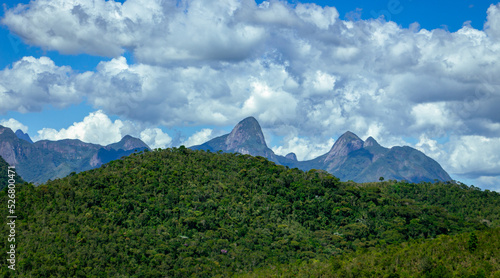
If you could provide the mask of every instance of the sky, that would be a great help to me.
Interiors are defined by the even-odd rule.
[[[500,16],[500,3],[492,1],[457,0],[317,1],[191,0],[130,0],[124,1],[82,0],[49,0],[11,1],[4,2],[0,15],[0,125],[27,132],[33,140],[57,140],[69,138],[105,145],[118,141],[127,134],[140,138],[152,148],[196,145],[228,132],[245,117],[254,116],[262,126],[268,146],[281,156],[293,151],[300,160],[312,159],[329,151],[336,139],[346,131],[352,131],[364,140],[371,135],[384,147],[407,145],[419,149],[442,165],[453,179],[484,189],[500,191]]]

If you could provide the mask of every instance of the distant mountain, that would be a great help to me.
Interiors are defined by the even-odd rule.
[[[15,135],[19,138],[24,140],[30,143],[34,143],[33,142],[27,133],[24,133],[22,130],[18,129],[15,133]]]
[[[127,150],[142,149],[149,148],[143,141],[137,138],[135,138],[129,135],[125,135],[119,142],[111,144],[107,146],[106,145],[106,149],[112,149],[117,151],[120,150]]]
[[[416,149],[407,146],[401,147],[383,148],[377,141],[370,136],[365,142],[351,132],[345,132],[335,143],[330,151],[326,154],[312,160],[302,162],[302,169],[310,169],[314,168],[323,169],[333,174],[342,180],[352,180],[358,182],[366,182],[377,181],[380,177],[384,177],[384,179],[405,180],[412,182],[431,181],[437,180],[442,181],[448,181],[452,179],[437,162]]]
[[[298,160],[295,153],[292,153],[294,152],[288,154],[284,157],[286,158],[294,161],[298,161]]]
[[[303,170],[318,169],[325,170],[344,181],[351,180],[358,182],[369,182],[378,181],[381,176],[385,179],[404,180],[411,182],[432,181],[436,180],[448,182],[451,178],[438,163],[418,150],[407,146],[387,148],[381,146],[374,138],[370,137],[364,141],[352,132],[348,131],[338,138],[328,153],[307,161],[297,161],[296,155],[292,153],[285,156],[276,155],[266,144],[260,125],[255,118],[249,117],[237,124],[231,133],[213,139],[201,145],[191,147],[191,149],[202,150],[232,152],[266,157],[273,162],[294,168],[295,167]]]
[[[224,152],[247,154],[254,156],[260,156],[265,157],[274,162],[281,164],[278,158],[271,149],[267,147],[261,128],[257,120],[253,117],[248,117],[237,124],[230,133],[213,139],[201,145],[193,146],[189,149],[198,150],[206,150],[216,152],[220,150]]]
[[[25,180],[29,182],[42,183],[50,179],[61,178],[73,172],[79,172],[92,169],[100,166],[105,163],[144,149],[149,149],[149,147],[139,139],[129,136],[125,136],[120,142],[104,146],[96,144],[86,143],[76,139],[68,139],[56,141],[43,140],[32,143],[24,139],[20,139],[10,128],[0,126],[0,156],[4,158],[10,165],[15,165],[18,173]]]

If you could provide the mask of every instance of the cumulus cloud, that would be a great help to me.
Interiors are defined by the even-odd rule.
[[[488,14],[487,18],[487,22],[485,24],[485,28],[488,35],[497,40],[500,39],[500,4],[494,5],[492,4],[488,9],[487,14]]]
[[[17,111],[23,113],[41,111],[46,105],[50,105],[60,108],[81,102],[81,92],[77,92],[73,86],[72,73],[71,68],[64,66],[56,66],[54,62],[48,57],[42,57],[38,58],[30,57],[25,57],[16,62],[10,67],[6,68],[0,72],[0,97],[2,100],[0,103],[0,113],[4,113],[8,111]]]
[[[20,130],[24,132],[25,133],[27,133],[28,129],[29,128],[18,121],[12,118],[11,118],[7,120],[2,120],[0,121],[0,125],[10,128],[11,130],[15,132],[18,130]]]
[[[171,146],[172,140],[172,139],[168,134],[164,133],[161,129],[157,128],[150,128],[143,130],[140,134],[140,139],[145,143],[151,148],[155,149],[156,148],[165,148]]]
[[[112,121],[103,111],[99,110],[88,115],[80,122],[75,122],[70,127],[57,130],[50,128],[44,128],[38,131],[38,135],[35,137],[36,141],[41,140],[49,140],[78,139],[84,142],[97,144],[106,145],[120,141],[125,135],[129,135],[140,138],[142,141],[152,148],[165,148],[171,146],[172,138],[167,134],[158,128],[151,127],[145,128],[140,124],[136,124],[130,121],[126,121],[118,120]]]
[[[211,129],[205,128],[190,136],[187,140],[182,143],[182,145],[189,147],[202,144],[214,138],[214,134],[213,136],[214,131]]]
[[[458,138],[452,138],[449,145],[450,150],[448,154],[450,156],[449,160],[449,164],[452,171],[458,174],[467,175],[474,177],[483,176],[496,176],[500,175],[500,138],[487,138],[483,136],[473,135],[469,136],[462,136]]]
[[[275,153],[280,155],[285,156],[290,153],[295,153],[299,161],[308,160],[315,158],[328,152],[336,141],[332,138],[325,142],[320,142],[306,138],[302,138],[295,136],[291,136],[283,140],[284,144],[280,146],[275,146],[271,148]]]
[[[50,128],[44,128],[38,131],[38,135],[34,138],[37,140],[50,140],[73,139],[78,139],[84,142],[106,145],[120,141],[122,137],[122,130],[125,126],[124,122],[120,120],[115,120],[114,122],[105,114],[101,111],[97,111],[85,117],[82,122],[75,122],[70,127],[57,130]]]
[[[2,23],[28,43],[45,49],[74,54],[81,53],[112,57],[110,61],[101,62],[95,71],[79,73],[66,66],[57,66],[48,58],[26,57],[0,72],[0,95],[5,101],[0,102],[0,112],[13,111],[28,112],[41,110],[48,103],[60,108],[81,101],[82,96],[90,104],[108,114],[123,117],[143,126],[232,125],[247,116],[255,116],[268,133],[286,138],[275,150],[283,154],[293,150],[302,160],[321,151],[311,145],[327,141],[349,130],[361,136],[373,136],[384,146],[401,145],[403,137],[419,138],[418,147],[429,152],[451,172],[477,177],[494,177],[495,157],[479,161],[475,152],[496,151],[494,144],[500,137],[500,82],[500,64],[496,62],[500,54],[500,5],[493,5],[486,11],[487,19],[483,30],[477,30],[466,24],[455,33],[440,29],[426,30],[413,25],[408,30],[385,20],[340,20],[336,8],[305,4],[290,5],[283,1],[266,1],[258,5],[252,0],[226,0],[215,3],[200,0],[186,1],[162,1],[128,0],[123,3],[100,0],[37,0],[6,11]],[[69,136],[85,128],[76,125],[72,131],[43,131],[44,136]],[[169,137],[150,129],[143,137],[157,136],[158,145],[170,145]],[[194,144],[209,136],[206,130],[185,141]],[[134,64],[122,57],[125,51],[133,54]],[[435,138],[451,136],[449,142],[441,144]],[[121,129],[116,121],[109,123],[109,128]]]
[[[451,176],[458,180],[463,179],[473,182],[476,186],[478,185],[483,188],[489,188],[495,190],[499,190],[500,188],[497,183],[494,187],[493,182],[500,180],[500,137],[495,137],[489,138],[484,136],[474,135],[467,135],[463,136],[451,135],[448,139],[441,142],[426,135],[421,135],[418,142],[414,147],[422,151],[439,162],[445,170],[449,172]]]

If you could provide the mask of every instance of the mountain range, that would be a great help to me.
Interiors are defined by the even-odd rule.
[[[298,161],[294,152],[283,156],[275,154],[267,145],[259,123],[254,117],[248,117],[237,124],[230,133],[213,139],[203,144],[190,147],[195,150],[206,150],[215,152],[220,150],[224,152],[234,152],[264,157],[278,164],[303,170],[322,169],[345,181],[350,180],[357,182],[369,182],[378,181],[381,176],[385,179],[404,180],[417,183],[424,181],[448,181],[452,179],[445,170],[434,160],[418,150],[407,146],[387,148],[380,145],[374,138],[370,137],[364,141],[353,133],[348,131],[338,138],[328,153],[307,161]]]
[[[353,133],[348,131],[338,138],[329,152],[311,160],[299,161],[293,152],[284,156],[275,154],[267,145],[260,125],[254,117],[248,117],[237,124],[230,133],[213,139],[200,145],[189,147],[194,150],[220,151],[232,153],[238,153],[264,157],[278,164],[303,170],[322,169],[345,181],[366,182],[378,181],[382,177],[387,180],[404,180],[417,183],[423,181],[448,181],[452,179],[437,162],[416,149],[407,146],[387,148],[380,145],[374,138],[370,137],[364,141]],[[38,184],[43,183],[50,179],[61,178],[73,172],[79,172],[99,167],[103,164],[138,151],[149,149],[147,145],[139,139],[128,135],[123,137],[121,141],[105,146],[83,142],[76,139],[68,139],[56,141],[42,140],[33,143],[29,135],[18,129],[15,133],[9,128],[0,126],[0,156],[11,165],[15,165],[18,173],[24,180]]]
[[[96,144],[86,143],[76,139],[68,139],[56,141],[42,140],[33,143],[30,137],[26,134],[19,130],[14,133],[10,128],[0,126],[0,155],[8,164],[16,166],[16,171],[24,180],[38,184],[43,183],[50,179],[61,178],[73,172],[79,172],[99,167],[103,164],[138,151],[149,149],[147,145],[139,139],[127,135],[119,142],[105,146]]]

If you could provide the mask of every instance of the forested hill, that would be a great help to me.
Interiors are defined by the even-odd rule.
[[[18,174],[17,176],[17,172],[15,168],[9,168],[9,164],[1,157],[0,158],[0,190],[1,190],[8,186],[9,182],[9,180],[14,180],[16,184],[19,183],[24,183],[24,181]],[[9,170],[13,171],[15,172],[9,172]]]
[[[18,265],[15,275],[23,277],[211,277],[219,275],[228,276],[276,265],[313,261],[333,261],[362,250],[394,246],[413,240],[428,240],[442,234],[457,235],[474,231],[481,233],[500,226],[500,194],[458,184],[432,183],[411,184],[392,181],[368,184],[342,183],[335,177],[323,171],[311,170],[306,172],[277,165],[261,157],[228,153],[212,153],[181,148],[151,151],[113,161],[99,168],[52,181],[36,187],[27,183],[16,187],[17,206],[16,235]],[[13,274],[2,261],[0,276],[6,277]],[[498,262],[484,271],[490,276],[498,267]],[[0,192],[0,202],[6,204],[6,190]],[[8,235],[8,225],[2,225],[1,234]],[[0,217],[6,218],[7,209],[0,211]],[[0,246],[0,252],[7,253],[5,244]],[[439,265],[429,264],[431,270]]]

